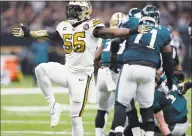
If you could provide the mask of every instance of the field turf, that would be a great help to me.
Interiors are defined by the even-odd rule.
[[[45,136],[50,135],[54,136],[63,135],[69,136],[73,134],[71,134],[71,121],[69,113],[69,106],[68,108],[69,100],[67,92],[66,94],[67,89],[64,89],[64,92],[58,91],[55,95],[57,102],[63,104],[64,111],[61,116],[61,120],[59,125],[55,128],[50,128],[50,115],[49,115],[47,103],[40,90],[36,88],[32,89],[32,80],[30,76],[25,76],[25,79],[19,83],[16,82],[6,87],[1,85],[1,136]],[[94,123],[97,107],[95,104],[87,104],[83,117],[85,136],[94,136]],[[188,103],[188,108],[189,112],[188,116],[189,120],[189,126],[188,130],[186,134],[189,136],[191,135],[191,90],[189,90],[186,96]],[[107,134],[110,127],[113,116],[113,112],[111,112],[108,118],[108,122],[107,126],[105,130]],[[26,88],[26,92],[27,91],[32,94],[26,94],[22,93],[24,89],[15,89],[18,88]],[[56,91],[61,89],[54,85]],[[6,95],[3,93],[7,91]],[[8,91],[12,90],[12,92]]]

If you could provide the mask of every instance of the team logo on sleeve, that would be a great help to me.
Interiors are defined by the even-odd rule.
[[[88,30],[89,28],[89,24],[85,24],[83,27],[84,30]]]

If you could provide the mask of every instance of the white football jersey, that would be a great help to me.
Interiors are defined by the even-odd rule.
[[[56,28],[64,42],[64,44],[63,46],[65,51],[66,61],[65,67],[66,65],[72,73],[73,72],[85,73],[89,75],[91,75],[93,73],[94,69],[94,61],[96,50],[97,47],[100,41],[100,38],[97,38],[93,36],[93,30],[97,27],[105,26],[102,24],[100,20],[96,19],[91,19],[93,20],[89,20],[82,23],[76,27],[73,27],[68,21],[64,21],[58,24]]]

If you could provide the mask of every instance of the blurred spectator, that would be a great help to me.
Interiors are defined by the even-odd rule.
[[[36,66],[42,63],[47,63],[49,61],[48,54],[48,48],[50,45],[50,43],[48,41],[40,39],[37,40],[32,43],[33,62],[33,79],[34,87],[37,83],[37,81],[34,70]]]
[[[182,40],[179,32],[175,29],[173,29],[170,25],[169,27],[171,31],[172,36],[172,40],[170,44],[176,47],[178,52],[177,51],[178,55],[179,59],[180,59],[180,63],[181,63],[184,57],[185,53],[185,46]]]
[[[7,32],[11,32],[11,27],[12,29],[14,25],[19,23],[19,22],[23,21],[33,28],[42,29],[46,28],[50,29],[50,27],[56,26],[58,22],[59,22],[65,19],[66,7],[68,2],[66,1],[53,1],[45,2],[43,1],[39,2],[35,1],[31,2],[25,2],[21,1],[19,2],[1,2],[3,6],[1,12],[3,12],[1,18],[2,22],[2,26],[3,28],[8,27]],[[150,2],[140,1],[110,1],[112,2],[104,1],[97,1],[93,2],[92,1],[93,12],[92,16],[101,19],[104,23],[108,25],[108,21],[110,16],[115,12],[122,12],[127,14],[130,8],[136,7],[141,8],[148,4],[152,4],[158,7],[160,11],[161,17],[161,24],[166,25],[173,25],[176,29],[176,26],[183,26],[184,20],[184,18],[181,18],[181,15],[184,14],[187,16],[189,16],[189,20],[191,20],[191,16],[192,6],[191,1],[182,2],[178,1],[172,2],[166,2],[168,1],[160,2],[162,1],[157,2],[149,1]],[[178,18],[180,18],[179,20],[178,22]],[[38,26],[33,26],[36,25]]]
[[[34,12],[38,13],[42,11],[45,7],[46,6],[46,2],[42,1],[40,2],[36,1],[32,1],[34,2],[31,2],[32,7]]]

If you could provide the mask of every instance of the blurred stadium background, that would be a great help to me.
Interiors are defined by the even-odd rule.
[[[33,71],[35,66],[42,62],[54,61],[64,64],[64,52],[62,47],[62,43],[54,43],[49,41],[37,40],[37,41],[30,38],[17,38],[12,36],[11,32],[14,27],[18,27],[21,22],[29,26],[29,28],[34,30],[43,29],[54,31],[57,24],[65,18],[66,7],[68,2],[36,2],[12,1],[1,2],[1,62],[1,135],[6,136],[31,136],[54,135],[71,135],[71,126],[69,114],[67,89],[60,88],[54,84],[54,90],[56,93],[56,99],[63,104],[65,112],[62,116],[60,125],[57,128],[53,129],[49,127],[50,119],[46,102],[41,92],[37,86]],[[192,1],[171,2],[163,1],[152,2],[139,1],[135,2],[129,1],[113,2],[107,1],[99,2],[92,2],[93,11],[92,16],[101,19],[108,28],[108,21],[113,13],[118,12],[128,13],[129,9],[134,7],[143,8],[145,5],[150,4],[157,6],[159,8],[161,15],[161,24],[167,26],[171,29],[174,40],[173,39],[174,44],[178,49],[181,64],[186,75],[186,80],[190,79],[192,74],[192,43],[188,33],[188,26],[192,18]],[[90,136],[94,134],[94,120],[96,112],[96,105],[88,104],[84,116],[84,124],[86,135]],[[187,135],[191,136],[191,92],[189,91],[186,96],[188,102],[189,116],[189,127]],[[112,112],[109,117],[108,123],[106,133],[109,129],[112,118]]]

